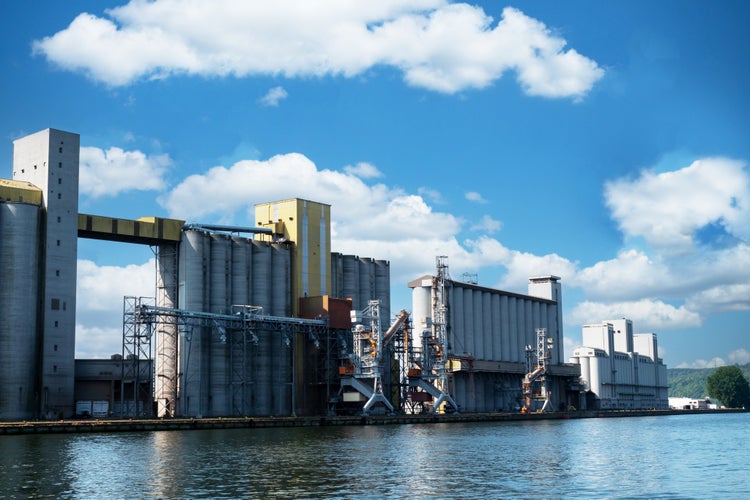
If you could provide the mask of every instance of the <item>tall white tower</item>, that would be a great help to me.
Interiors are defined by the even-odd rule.
[[[13,179],[32,183],[42,191],[41,242],[38,301],[34,306],[38,318],[39,338],[41,342],[41,374],[39,400],[41,416],[45,418],[68,417],[74,415],[74,376],[77,255],[79,160],[80,138],[78,134],[51,129],[47,129],[14,141]]]

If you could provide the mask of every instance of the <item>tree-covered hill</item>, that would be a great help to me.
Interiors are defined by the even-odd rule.
[[[675,397],[704,398],[708,396],[706,386],[708,376],[715,371],[715,368],[697,369],[692,369],[676,368],[667,370],[667,375],[669,387],[669,397]],[[750,380],[750,363],[738,366],[742,371],[745,378]]]

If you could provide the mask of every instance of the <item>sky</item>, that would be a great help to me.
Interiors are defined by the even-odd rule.
[[[655,332],[666,366],[696,368],[750,362],[750,37],[750,4],[743,1],[535,1],[462,3],[439,0],[324,1],[134,0],[88,2],[50,1],[0,3],[0,105],[0,178],[12,178],[12,140],[49,127],[81,134],[80,212],[133,219],[149,215],[197,222],[253,226],[254,204],[297,197],[332,205],[332,251],[391,261],[392,311],[412,308],[407,281],[434,271],[436,255],[447,255],[452,278],[475,274],[480,285],[526,294],[529,276],[556,274],[563,284],[565,358],[581,343],[581,325],[622,317],[633,319],[635,332]],[[81,239],[79,243],[76,357],[100,357],[121,352],[123,295],[153,296],[155,267],[151,248]]]

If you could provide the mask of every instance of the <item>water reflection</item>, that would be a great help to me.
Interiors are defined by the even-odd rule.
[[[741,498],[746,488],[744,467],[750,460],[746,439],[749,414],[729,415],[462,424],[265,429],[74,435],[0,436],[0,498],[256,498],[279,497],[320,498],[385,498],[488,497],[492,498],[635,497],[712,497]]]

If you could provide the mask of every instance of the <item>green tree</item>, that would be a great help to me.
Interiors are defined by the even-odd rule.
[[[738,366],[724,366],[716,369],[707,379],[707,391],[710,397],[717,399],[721,402],[723,406],[731,408],[750,408],[750,385]]]

